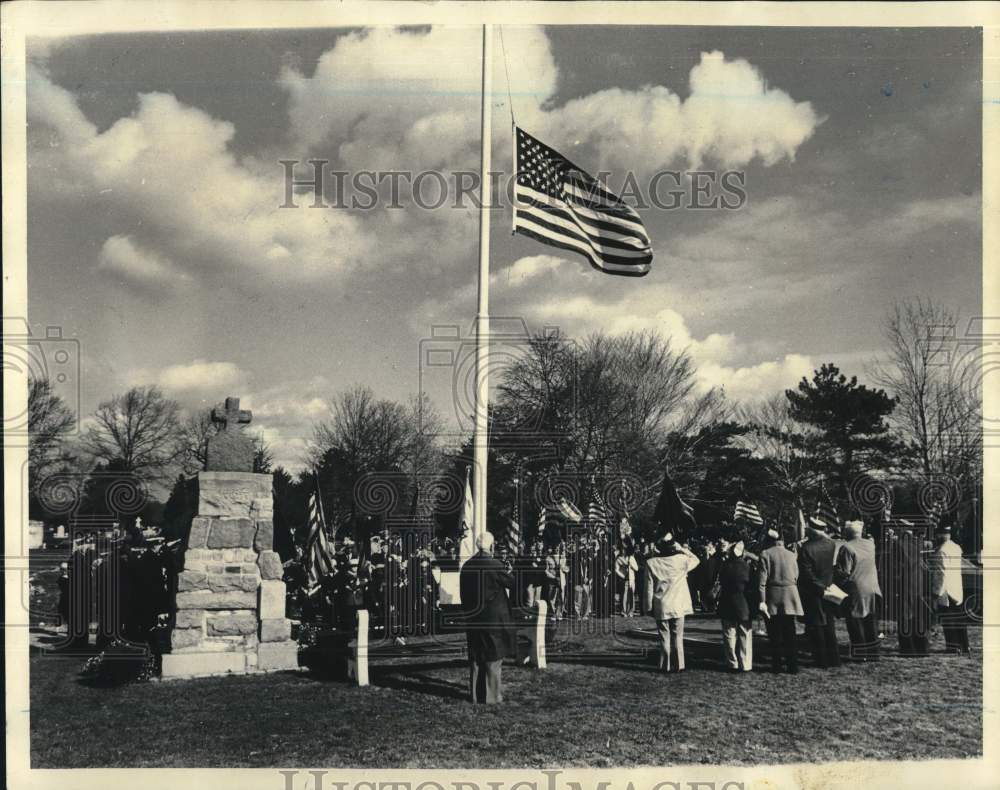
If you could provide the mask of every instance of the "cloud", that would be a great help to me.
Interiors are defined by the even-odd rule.
[[[248,374],[232,362],[209,361],[197,359],[189,363],[170,365],[160,369],[141,368],[131,371],[126,377],[131,386],[156,385],[163,389],[167,395],[185,397],[208,393],[214,393],[244,389],[248,386]]]
[[[43,192],[53,178],[72,180],[74,196],[101,206],[124,227],[140,229],[105,247],[102,266],[143,272],[146,279],[164,273],[164,260],[186,270],[213,269],[294,280],[325,279],[350,269],[370,251],[371,241],[355,218],[344,212],[278,209],[285,196],[282,170],[238,159],[229,151],[235,128],[164,93],[139,94],[137,111],[101,132],[85,118],[71,92],[53,83],[41,70],[29,66],[28,117],[33,135],[38,135],[31,153],[33,181]],[[51,135],[47,145],[40,144],[41,128]]]
[[[598,149],[603,166],[649,172],[681,161],[694,168],[710,161],[725,167],[741,167],[758,158],[766,167],[785,159],[793,160],[798,147],[810,138],[822,120],[809,102],[796,102],[784,90],[769,87],[761,71],[744,59],[727,60],[723,52],[701,53],[701,59],[689,74],[690,94],[685,100],[661,85],[648,85],[633,91],[611,88],[574,100],[543,116],[549,136],[572,140],[574,145],[593,144]]]
[[[519,121],[568,154],[577,146],[591,146],[604,165],[648,171],[682,161],[694,167],[710,160],[725,166],[743,166],[755,158],[768,166],[793,156],[823,120],[808,102],[797,102],[782,89],[769,86],[763,74],[745,59],[728,60],[721,51],[705,52],[689,74],[690,93],[686,99],[655,83],[635,90],[608,88],[552,107],[560,75],[547,37],[541,28],[525,27],[505,30],[506,69],[499,46],[494,67],[494,113],[499,116],[506,104],[507,71]],[[452,167],[475,168],[479,142],[480,42],[464,28],[437,27],[424,31],[378,28],[345,36],[321,56],[311,76],[287,67],[279,80],[290,96],[290,119],[297,141],[310,150],[332,140],[343,166],[366,169]],[[496,123],[493,140],[498,151],[509,151],[509,130]]]
[[[173,284],[191,279],[186,273],[178,270],[175,264],[154,252],[139,248],[129,236],[116,235],[107,239],[103,245],[98,260],[98,269],[128,280],[140,285]]]

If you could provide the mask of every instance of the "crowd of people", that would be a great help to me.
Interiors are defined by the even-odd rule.
[[[88,664],[88,669],[98,671],[105,667],[105,655],[133,654],[140,660],[149,662],[148,672],[153,673],[162,654],[169,651],[171,629],[173,625],[177,571],[176,545],[167,541],[154,529],[144,529],[140,520],[124,530],[117,524],[108,529],[77,532],[72,541],[69,560],[60,564],[58,583],[58,612],[60,621],[65,627],[65,638],[56,648],[67,652],[90,653],[91,627],[96,623],[95,645],[98,653]]]
[[[653,616],[663,641],[661,664],[667,671],[684,671],[683,619],[696,611],[713,614],[721,620],[721,642],[727,666],[735,672],[753,669],[753,633],[767,634],[773,671],[799,672],[795,624],[804,624],[815,667],[830,668],[841,665],[841,653],[835,630],[838,618],[845,623],[849,640],[847,661],[877,661],[885,633],[896,633],[902,656],[926,656],[931,628],[941,625],[949,652],[969,652],[960,549],[950,538],[949,527],[938,528],[932,544],[923,530],[901,521],[871,537],[862,521],[839,522],[812,515],[799,539],[786,539],[776,530],[729,523],[713,530],[716,536],[675,540],[671,534],[651,541],[624,528],[616,538],[608,528],[547,533],[523,547],[496,542],[490,553],[510,575],[509,602],[514,613],[544,600],[552,620]],[[334,569],[310,591],[303,567],[292,564],[298,608],[304,620],[326,619],[338,627],[352,629],[357,608],[368,608],[374,633],[405,642],[407,636],[432,633],[438,625],[441,568],[456,567],[458,543],[447,538],[421,542],[412,535],[384,532],[372,537],[369,552],[351,538],[338,543]]]

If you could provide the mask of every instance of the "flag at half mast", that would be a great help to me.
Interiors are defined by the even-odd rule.
[[[611,274],[642,277],[650,271],[652,258],[651,241],[637,212],[620,198],[607,190],[594,178],[554,150],[521,129],[514,126],[516,173],[513,225],[515,231],[549,245],[580,253],[598,270]]]

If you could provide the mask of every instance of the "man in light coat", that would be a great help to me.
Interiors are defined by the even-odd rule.
[[[760,598],[759,609],[766,619],[768,636],[772,655],[772,672],[780,673],[784,662],[789,674],[798,674],[798,668],[795,625],[795,618],[804,614],[797,586],[798,576],[798,565],[796,555],[787,549],[780,541],[780,535],[776,529],[770,528],[767,532],[767,546],[760,554],[759,586]]]
[[[685,616],[694,613],[686,576],[698,565],[699,560],[688,548],[677,543],[668,532],[657,544],[657,555],[648,559],[646,565],[646,576],[645,601],[647,610],[651,611],[656,622],[661,641],[660,669],[667,672],[685,670],[685,659],[683,642]]]
[[[964,593],[962,575],[962,549],[951,540],[951,528],[946,526],[939,527],[935,534],[936,549],[930,557],[932,598],[936,604],[944,634],[947,652],[969,654],[968,633],[964,609]]]
[[[863,537],[863,521],[848,521],[844,526],[847,539],[841,547],[836,561],[836,579],[848,596],[844,604],[844,609],[851,646],[851,658],[862,661],[878,661],[878,643],[875,616],[881,597],[881,591],[878,580],[874,541]]]

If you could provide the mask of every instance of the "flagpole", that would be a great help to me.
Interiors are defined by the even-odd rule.
[[[477,319],[475,424],[474,429],[474,495],[475,513],[474,538],[487,528],[486,506],[488,443],[488,399],[489,395],[488,368],[489,320],[488,304],[489,288],[489,257],[490,223],[489,204],[491,196],[489,173],[491,166],[491,122],[492,60],[492,24],[483,24],[481,115],[481,145],[479,267]]]

